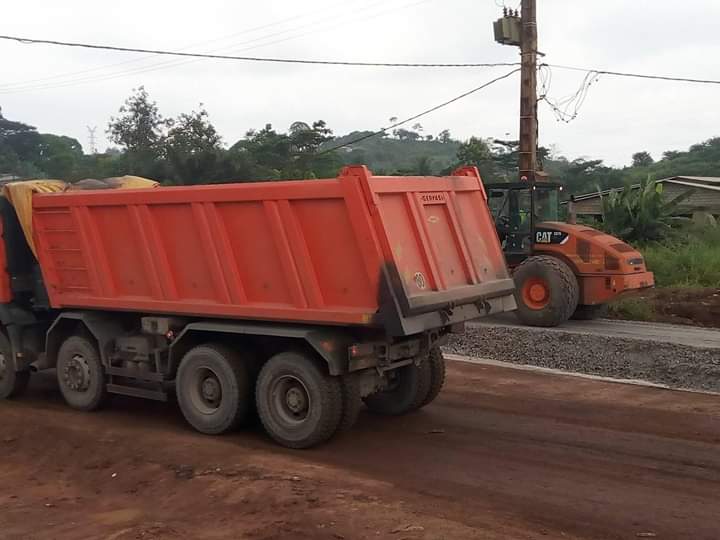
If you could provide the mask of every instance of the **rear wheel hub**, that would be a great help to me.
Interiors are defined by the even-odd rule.
[[[89,364],[83,356],[79,355],[74,355],[64,368],[63,376],[66,386],[70,389],[77,392],[84,392],[89,388],[90,382],[90,371]]]

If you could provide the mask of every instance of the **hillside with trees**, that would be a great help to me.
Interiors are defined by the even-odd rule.
[[[209,115],[203,106],[174,118],[163,117],[159,106],[142,87],[132,93],[107,124],[107,136],[114,146],[100,154],[85,154],[79,140],[59,134],[42,133],[21,121],[4,117],[0,110],[0,174],[26,178],[52,178],[72,180],[134,174],[178,185],[219,182],[333,177],[343,164],[365,163],[377,174],[433,175],[447,173],[460,164],[477,165],[487,182],[516,180],[518,142],[477,136],[464,141],[455,140],[447,129],[433,135],[425,132],[421,124],[380,133],[357,131],[338,137],[323,120],[297,121],[283,131],[269,125],[248,131],[239,141],[226,141],[213,125]],[[539,156],[551,178],[566,185],[568,194],[587,193],[600,188],[617,187],[629,182],[637,183],[646,178],[661,178],[676,175],[715,176],[720,167],[720,138],[714,138],[694,145],[685,151],[668,150],[656,160],[646,151],[634,152],[631,166],[620,168],[607,166],[603,161],[583,158],[571,160],[541,147]],[[398,120],[390,117],[390,125]]]

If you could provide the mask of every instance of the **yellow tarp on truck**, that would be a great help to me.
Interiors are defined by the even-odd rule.
[[[51,193],[75,190],[106,189],[134,189],[153,188],[159,185],[157,181],[135,176],[121,176],[101,180],[89,179],[74,183],[70,183],[60,180],[45,179],[20,181],[7,183],[3,186],[2,195],[11,203],[14,208],[26,239],[34,255],[37,256],[32,233],[32,198],[35,193]]]

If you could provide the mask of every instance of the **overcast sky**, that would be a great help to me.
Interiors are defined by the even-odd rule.
[[[509,68],[417,69],[306,66],[152,57],[140,54],[84,50],[0,41],[0,103],[5,117],[35,125],[40,131],[74,136],[88,149],[87,126],[97,126],[99,149],[106,148],[105,130],[109,119],[135,87],[143,84],[167,117],[204,105],[227,144],[232,144],[248,130],[270,124],[283,131],[294,121],[324,119],[336,134],[381,128],[390,116],[407,117],[505,73]],[[391,62],[511,62],[519,60],[517,48],[498,45],[493,41],[492,22],[502,13],[495,0],[267,0],[263,2],[210,0],[198,1],[124,0],[120,2],[27,0],[2,4],[0,34],[150,48],[296,58]],[[641,73],[720,79],[719,1],[715,0],[538,0],[540,47],[549,63]],[[664,150],[683,150],[695,143],[720,134],[720,86],[601,77],[591,88],[577,119],[568,124],[558,122],[545,104],[540,109],[540,142],[571,158],[598,157],[613,165],[628,165],[632,153],[645,149],[658,159]],[[515,76],[421,119],[426,134],[449,128],[454,137],[464,139],[470,136],[518,138],[519,76]],[[554,70],[549,96],[559,99],[579,89],[585,74]],[[514,7],[520,0],[505,0]]]

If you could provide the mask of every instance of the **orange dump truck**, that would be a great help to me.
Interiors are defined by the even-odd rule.
[[[375,177],[363,166],[344,168],[336,179],[140,189],[70,191],[32,196],[32,223],[23,229],[15,207],[6,199],[0,200],[3,234],[0,256],[6,260],[0,275],[0,398],[20,395],[32,371],[56,368],[60,389],[68,404],[80,410],[96,410],[110,393],[162,400],[173,391],[188,423],[203,433],[218,434],[239,426],[255,407],[268,434],[282,445],[298,448],[312,446],[351,426],[363,401],[373,413],[402,414],[422,407],[436,397],[444,381],[444,363],[438,347],[449,333],[461,329],[465,320],[514,309],[513,289],[477,170],[465,167],[448,177]]]

